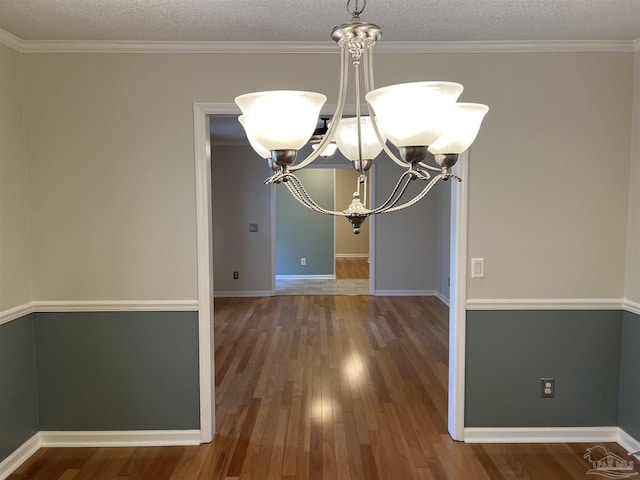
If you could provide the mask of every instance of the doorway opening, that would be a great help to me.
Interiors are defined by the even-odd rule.
[[[273,204],[275,212],[275,291],[275,295],[370,295],[370,258],[369,254],[373,235],[369,219],[364,223],[360,233],[356,235],[346,218],[320,215],[300,205],[284,187],[276,188]],[[345,209],[357,188],[358,174],[345,159],[331,157],[318,165],[297,173],[311,195],[321,206],[333,210]],[[374,177],[368,174],[368,182]]]
[[[209,117],[215,115],[237,115],[237,107],[231,104],[194,103],[194,114],[196,199],[199,326],[201,437],[203,442],[211,441],[215,428],[215,413],[213,407],[215,403],[213,352],[213,257],[214,253],[213,242],[214,230],[212,217],[211,150]],[[466,317],[466,284],[467,186],[468,182],[467,155],[462,155],[457,167],[457,174],[466,180],[459,184],[452,181],[451,194],[451,247],[450,276],[449,353],[448,430],[454,440],[464,440],[464,361]],[[398,248],[402,248],[402,239],[397,235]],[[273,276],[268,294],[273,292]],[[375,253],[370,258],[375,262]],[[373,275],[370,282],[374,285]],[[272,268],[275,260],[272,256]]]

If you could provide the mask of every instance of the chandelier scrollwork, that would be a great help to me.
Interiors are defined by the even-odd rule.
[[[397,212],[416,204],[440,181],[460,178],[451,172],[459,157],[475,139],[488,107],[481,104],[456,102],[464,87],[454,82],[430,81],[399,84],[376,89],[374,85],[373,62],[373,47],[381,37],[380,26],[359,19],[367,3],[349,0],[346,5],[352,17],[350,22],[335,27],[330,35],[340,48],[341,58],[338,101],[331,122],[325,125],[326,132],[320,140],[317,131],[312,140],[314,150],[305,158],[296,164],[298,152],[308,142],[317,126],[320,111],[326,100],[326,96],[312,92],[283,90],[251,93],[239,96],[235,100],[243,113],[239,119],[254,150],[268,162],[274,173],[265,180],[265,184],[284,184],[297,201],[306,207],[321,214],[346,217],[357,234],[366,218],[372,215]],[[358,172],[357,188],[346,210],[338,211],[326,209],[312,199],[295,173],[315,161],[333,142]],[[382,151],[403,170],[391,193],[384,202],[376,207],[367,207],[367,173],[373,161]],[[354,70],[355,117],[343,118],[346,102],[350,67]],[[404,196],[412,181],[427,182],[417,195],[405,201]],[[437,166],[424,163],[428,153],[432,153]],[[396,154],[389,144],[395,145]]]

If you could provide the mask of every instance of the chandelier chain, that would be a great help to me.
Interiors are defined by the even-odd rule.
[[[348,0],[347,3],[347,11],[354,17],[359,17],[360,15],[364,10],[366,6],[366,0],[363,0],[361,9],[359,6],[359,1],[357,0]],[[355,9],[351,10],[351,4],[354,3],[355,5]]]

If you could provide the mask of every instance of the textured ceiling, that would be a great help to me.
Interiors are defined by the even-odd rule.
[[[0,27],[24,40],[167,41],[329,41],[331,27],[349,20],[345,0],[0,0]],[[607,40],[630,41],[640,39],[640,0],[369,0],[362,19],[382,26],[385,41],[554,41]]]

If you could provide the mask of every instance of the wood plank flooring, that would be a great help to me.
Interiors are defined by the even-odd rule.
[[[368,258],[364,257],[338,257],[335,259],[336,279],[369,279],[369,265]]]
[[[452,441],[447,433],[447,308],[434,297],[413,298],[353,296],[286,296],[256,299],[215,299],[217,436],[212,444],[190,447],[67,449],[42,448],[8,479],[13,480],[202,480],[206,479],[227,480],[317,480],[429,480],[448,479],[481,480],[565,480],[586,479],[590,466],[583,457],[588,444],[538,444],[472,445]],[[624,457],[627,453],[615,444],[605,444],[608,449]]]

